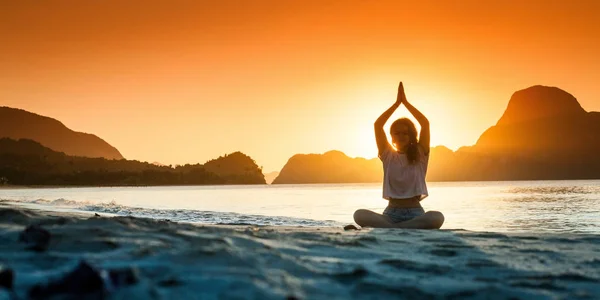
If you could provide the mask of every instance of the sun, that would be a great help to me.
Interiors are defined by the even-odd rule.
[[[351,156],[357,157],[361,157],[369,159],[376,157],[378,152],[375,138],[373,126],[364,126],[357,130],[356,134],[356,140],[354,143],[354,150],[347,154]]]
[[[340,128],[340,132],[345,132],[343,144],[344,152],[349,156],[354,157],[373,158],[377,157],[377,147],[375,139],[373,124],[380,115],[393,104],[396,98],[396,83],[367,80],[363,84],[349,89],[352,93],[344,94],[346,101],[350,104],[345,112],[348,122],[345,128]],[[429,146],[435,146],[452,139],[458,135],[456,130],[451,130],[463,120],[455,120],[448,117],[455,114],[456,108],[447,104],[456,102],[452,94],[431,88],[430,85],[417,82],[405,85],[410,102],[430,120],[431,141]],[[390,126],[396,119],[405,117],[411,120],[420,134],[421,126],[404,106],[400,106],[390,117],[383,128],[387,138],[390,143],[389,130]]]

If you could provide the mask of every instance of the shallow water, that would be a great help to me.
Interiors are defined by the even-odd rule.
[[[381,197],[381,184],[319,184],[315,185],[210,186],[140,187],[0,189],[0,200],[30,207],[54,210],[83,211],[148,217],[178,221],[218,224],[242,224],[304,226],[335,226],[352,222],[352,213],[358,208],[367,208],[381,213],[387,204]],[[474,231],[513,232],[549,232],[600,233],[600,180],[584,181],[540,181],[428,183],[430,197],[421,202],[425,210],[439,210],[447,217],[443,229],[462,229]]]

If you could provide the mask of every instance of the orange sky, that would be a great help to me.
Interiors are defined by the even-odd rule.
[[[475,143],[480,134],[498,120],[513,92],[536,84],[557,86],[573,94],[587,111],[600,111],[600,17],[600,1],[388,1],[275,0],[271,1],[141,1],[4,1],[0,3],[0,105],[20,108],[58,119],[71,129],[96,134],[120,150],[126,158],[169,164],[198,163],[238,150],[250,155],[267,171],[279,170],[291,155],[298,153],[321,153],[335,148],[351,156],[376,157],[376,149],[372,128],[373,120],[394,101],[397,82],[403,79],[409,100],[431,120],[433,145],[445,145],[453,149]],[[402,110],[394,118],[407,114]]]

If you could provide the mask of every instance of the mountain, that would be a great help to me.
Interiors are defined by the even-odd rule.
[[[599,149],[600,143],[598,134],[600,127],[600,112],[586,112],[572,95],[562,90],[552,87],[535,86],[514,93],[509,102],[507,109],[496,125],[491,127],[481,135],[473,149],[480,153],[494,154],[517,153],[523,156],[543,156],[547,154],[571,157],[576,153],[581,154]]]
[[[427,176],[427,181],[527,180],[592,179],[600,179],[600,112],[586,112],[572,95],[558,88],[537,85],[514,93],[509,101],[507,108],[497,123],[482,134],[475,145],[461,148],[454,152],[444,146],[432,147]],[[382,169],[380,160],[351,159],[339,152],[335,155],[322,154],[296,155],[289,160],[274,183],[329,183],[382,181]]]
[[[53,150],[74,156],[91,157],[100,157],[108,159],[124,159],[117,149],[95,135],[74,131],[68,128],[60,122],[54,119],[29,112],[24,110],[7,107],[0,107],[0,138],[4,137],[14,139],[31,139]]]
[[[586,111],[583,109],[574,96],[558,88],[537,85],[529,88],[518,91],[514,93],[509,101],[508,106],[503,115],[497,123],[498,126],[516,124],[539,119],[564,116],[581,116],[586,114]]]
[[[215,174],[232,182],[245,182],[251,184],[265,184],[266,182],[261,170],[252,158],[238,151],[230,154],[225,155],[215,159],[207,161],[203,166],[206,170]]]
[[[498,122],[483,133],[475,144],[466,151],[458,150],[453,157],[448,158],[451,164],[460,171],[460,176],[468,180],[500,180],[591,179],[600,178],[600,145],[600,112],[586,112],[572,95],[555,87],[547,87],[538,85],[513,93],[506,110]],[[431,180],[454,180],[442,173],[432,173]],[[469,170],[473,170],[476,174],[468,174]]]
[[[50,149],[35,141],[25,139],[15,140],[7,138],[0,138],[0,184],[23,185],[106,186],[153,185],[189,185],[212,184],[265,184],[265,180],[261,170],[251,158],[240,152],[229,154],[210,161],[203,165],[199,164],[179,166],[174,168],[131,160],[110,160],[102,158],[94,158],[71,156]]]
[[[290,158],[277,177],[272,184],[291,183],[342,183],[365,182],[377,182],[382,179],[379,175],[381,167],[377,159],[351,158],[339,151],[330,151],[323,154],[297,154]]]

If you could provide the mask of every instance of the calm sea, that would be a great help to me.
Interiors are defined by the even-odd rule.
[[[352,214],[356,209],[365,208],[381,213],[387,204],[381,197],[381,184],[317,184],[313,185],[214,186],[134,187],[94,188],[72,188],[0,189],[0,197],[2,201],[29,207],[65,211],[83,211],[157,218],[183,222],[308,226],[336,226],[352,223]],[[421,201],[425,210],[439,210],[447,217],[443,229],[462,229],[476,231],[519,232],[565,232],[600,233],[600,180],[586,181],[541,181],[428,183],[430,197]]]

